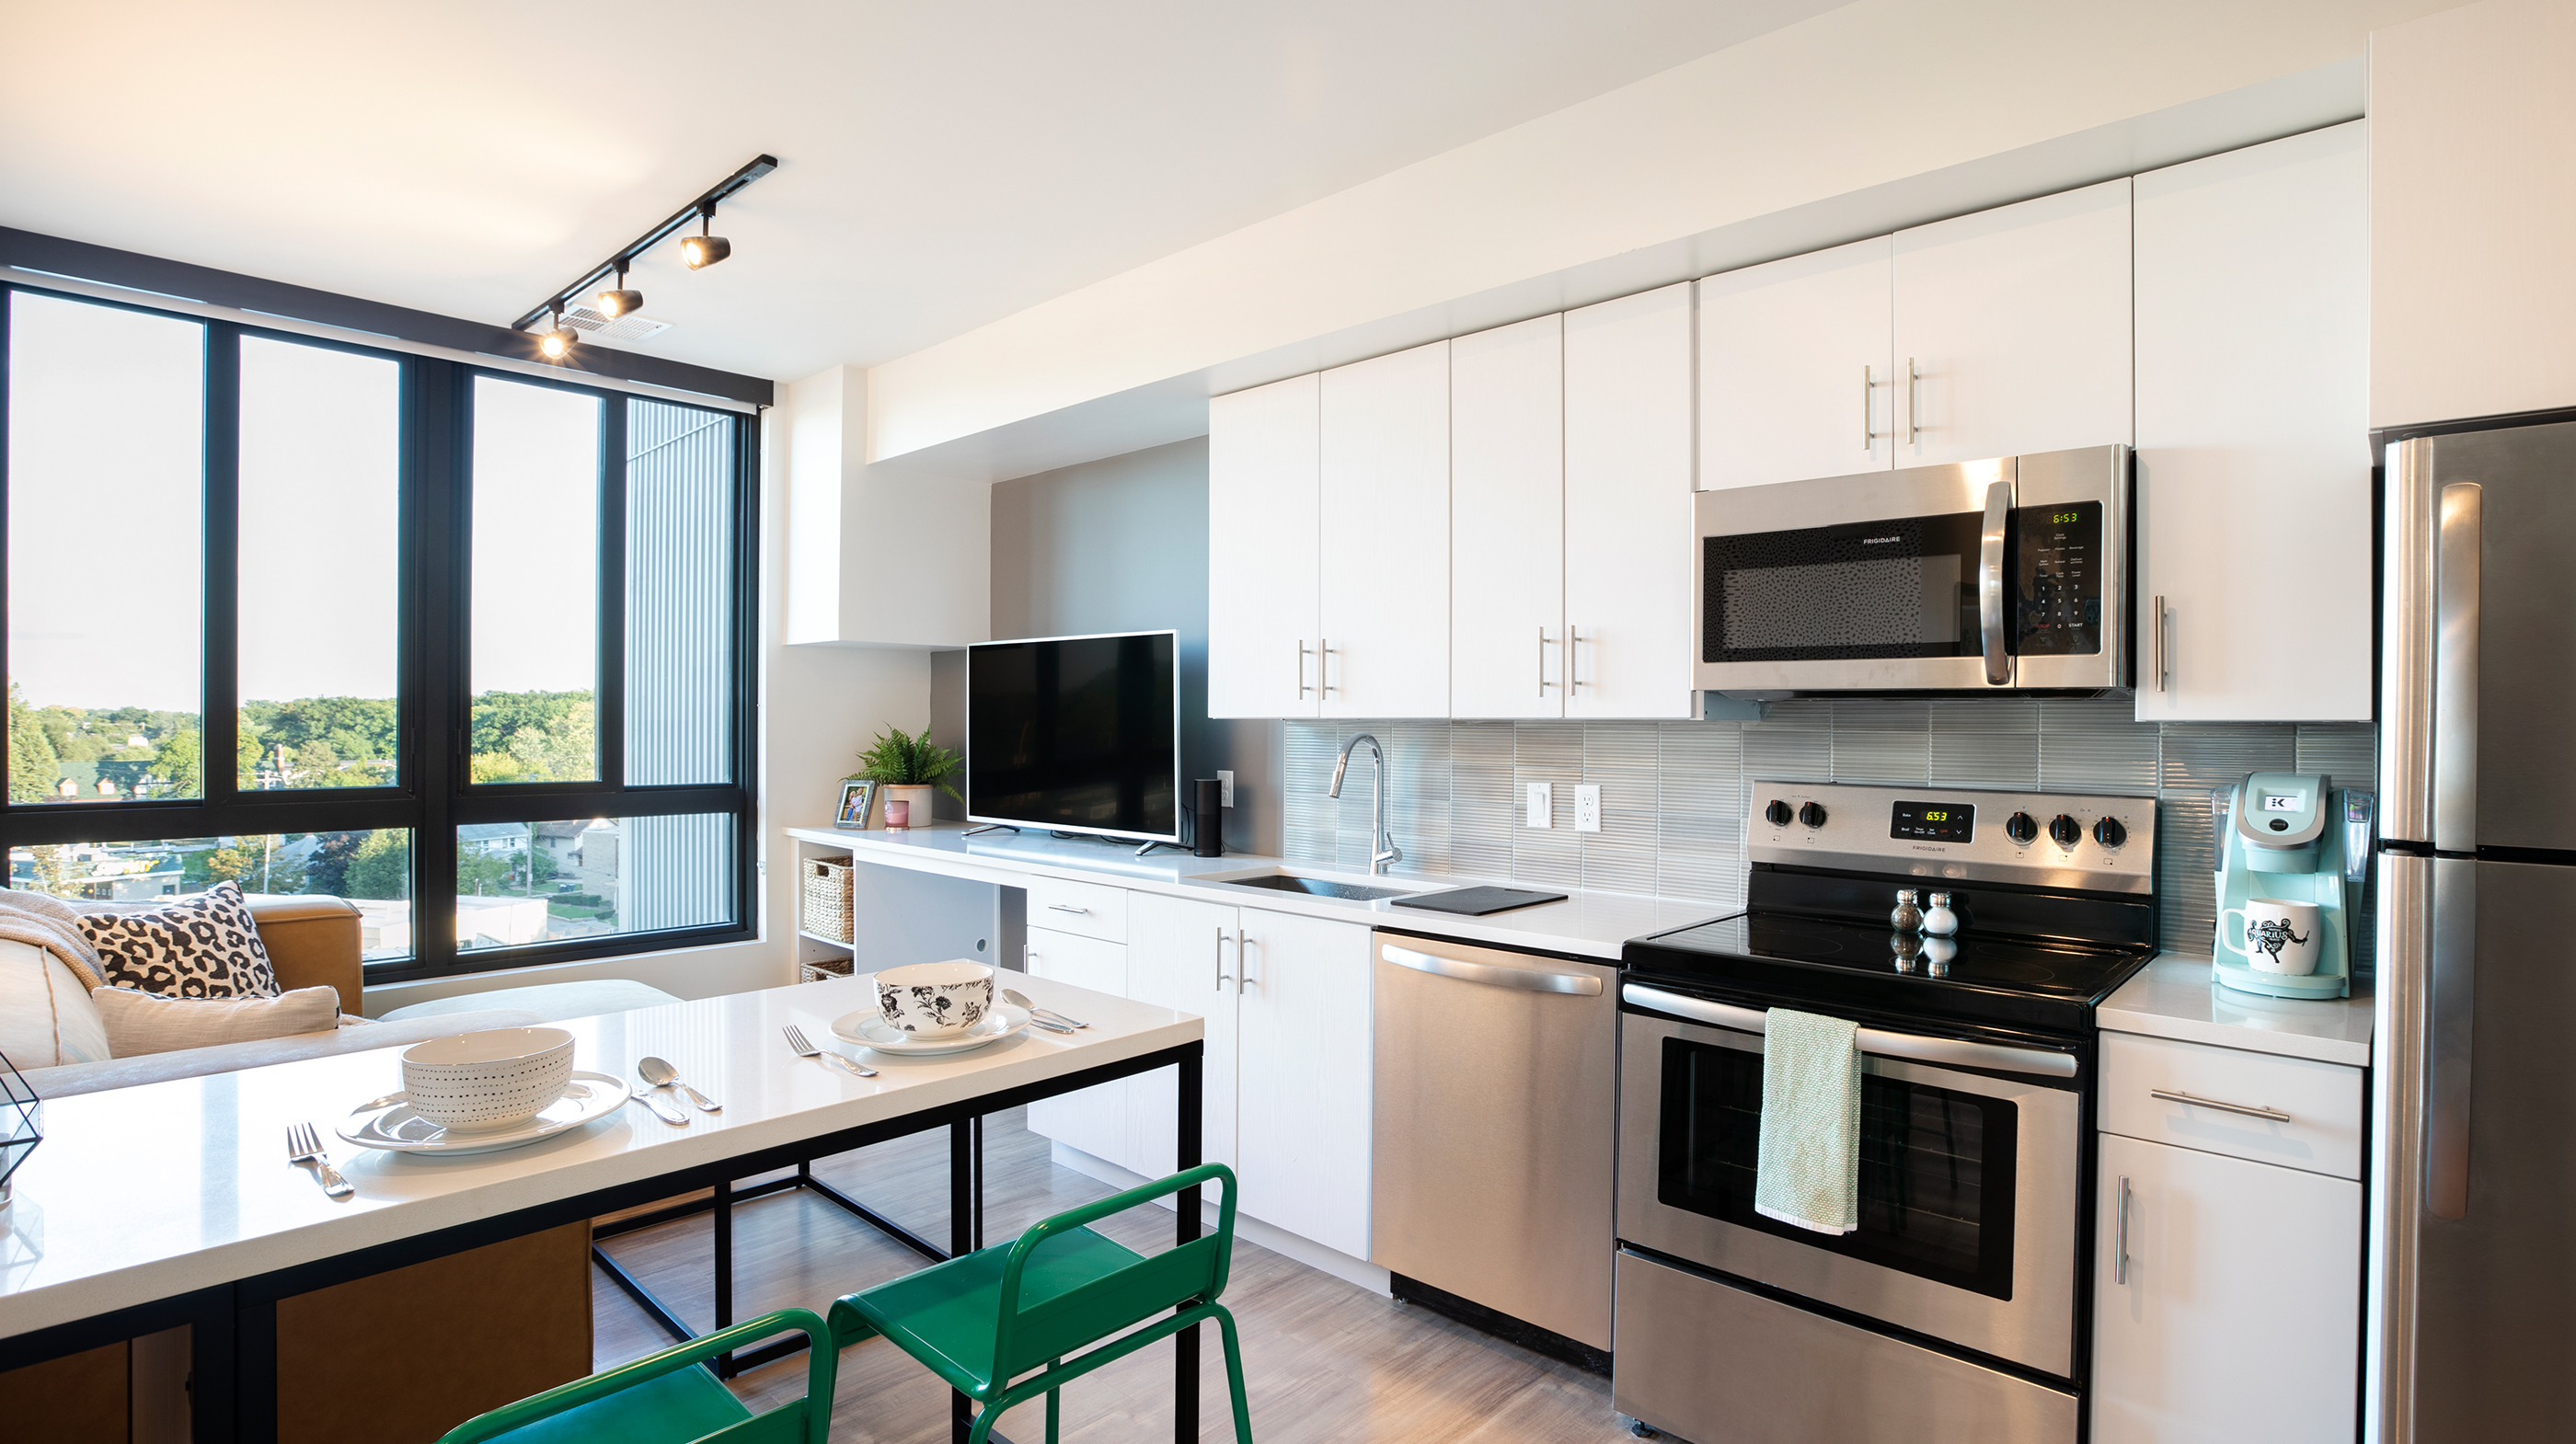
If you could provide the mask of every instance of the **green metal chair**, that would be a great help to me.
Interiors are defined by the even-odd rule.
[[[964,1255],[835,1302],[830,1317],[836,1342],[844,1346],[881,1333],[943,1380],[981,1405],[971,1427],[968,1444],[983,1444],[1005,1410],[1045,1393],[1047,1444],[1057,1442],[1061,1387],[1087,1373],[1198,1323],[1214,1320],[1222,1335],[1237,1444],[1252,1444],[1236,1323],[1217,1300],[1227,1282],[1235,1224],[1237,1183],[1228,1168],[1209,1163],[1031,1225],[1014,1243]],[[1088,1228],[1089,1223],[1212,1181],[1224,1185],[1217,1231],[1150,1257],[1138,1254]],[[1066,1353],[1121,1335],[1068,1361]],[[1160,1312],[1179,1312],[1122,1335]]]
[[[787,1309],[739,1324],[485,1413],[450,1430],[438,1444],[710,1444],[828,1444],[838,1356],[826,1321],[806,1309]],[[804,1332],[809,1344],[808,1385],[804,1396],[756,1415],[701,1364],[717,1355],[790,1330]]]

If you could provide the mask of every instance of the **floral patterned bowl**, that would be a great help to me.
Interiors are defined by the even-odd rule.
[[[992,1008],[994,970],[981,964],[960,960],[889,968],[875,974],[880,1013],[888,1025],[908,1035],[925,1039],[958,1035],[983,1019]]]

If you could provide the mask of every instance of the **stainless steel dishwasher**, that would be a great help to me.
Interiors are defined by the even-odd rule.
[[[1371,1260],[1398,1276],[1398,1297],[1407,1279],[1601,1352],[1612,1343],[1618,967],[1378,931],[1373,936],[1375,1045]]]

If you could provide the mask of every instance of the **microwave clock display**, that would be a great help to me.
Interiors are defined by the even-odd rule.
[[[1973,839],[1974,804],[1898,800],[1892,806],[1891,838],[1965,844]]]

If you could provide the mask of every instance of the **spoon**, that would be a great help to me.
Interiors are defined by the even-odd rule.
[[[1032,1020],[1047,1026],[1055,1026],[1059,1031],[1087,1028],[1087,1024],[1070,1018],[1054,1010],[1039,1007],[1026,995],[1014,989],[1005,988],[1001,991],[1007,1001],[1032,1013]],[[1047,1015],[1041,1019],[1040,1014]]]
[[[720,1111],[722,1106],[681,1081],[675,1067],[661,1058],[647,1055],[638,1061],[638,1074],[657,1089],[676,1085],[700,1110],[711,1113]]]

